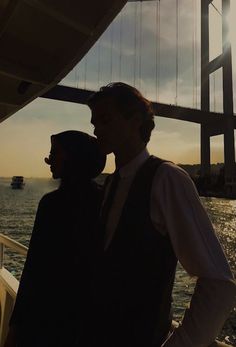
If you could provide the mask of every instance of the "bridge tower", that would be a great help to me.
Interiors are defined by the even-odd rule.
[[[217,129],[207,124],[201,124],[201,176],[205,177],[210,175],[210,137],[215,135],[224,134],[224,152],[225,174],[225,184],[226,192],[230,195],[236,193],[236,173],[235,156],[234,133],[234,126],[232,118],[233,112],[233,93],[232,70],[232,63],[231,44],[228,32],[227,16],[230,10],[230,0],[222,0],[222,53],[213,60],[209,61],[209,5],[214,0],[201,0],[201,110],[209,112],[210,110],[210,75],[220,68],[222,68],[223,82],[222,80],[223,90],[223,105],[222,126]]]

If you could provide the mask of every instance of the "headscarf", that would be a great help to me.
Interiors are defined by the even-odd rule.
[[[105,166],[106,156],[101,153],[96,138],[86,133],[80,131],[72,130],[68,130],[51,136],[51,139],[55,139],[60,145],[66,153],[67,158],[66,163],[66,169],[79,175],[89,179],[95,178],[97,176],[102,172]]]

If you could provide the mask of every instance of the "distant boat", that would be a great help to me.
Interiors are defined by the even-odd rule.
[[[21,189],[23,188],[25,184],[24,181],[24,177],[22,176],[13,176],[12,179],[11,185],[12,189]]]

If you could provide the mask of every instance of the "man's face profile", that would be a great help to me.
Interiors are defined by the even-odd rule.
[[[103,99],[96,102],[96,103],[92,108],[92,115],[91,122],[94,126],[94,134],[97,138],[101,149],[104,154],[115,153],[126,143],[128,139],[132,134],[133,130],[132,122],[124,117],[117,109],[113,100]]]

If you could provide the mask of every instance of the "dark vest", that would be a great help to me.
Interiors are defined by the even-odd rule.
[[[173,250],[168,236],[164,236],[153,227],[150,216],[150,197],[153,178],[159,166],[164,160],[151,156],[142,166],[137,173],[132,184],[113,239],[106,252],[101,249],[96,260],[94,287],[94,304],[98,312],[97,320],[98,334],[97,340],[102,339],[101,344],[109,346],[160,346],[167,336],[171,325],[171,297],[177,260]],[[102,229],[100,235],[105,234]]]

